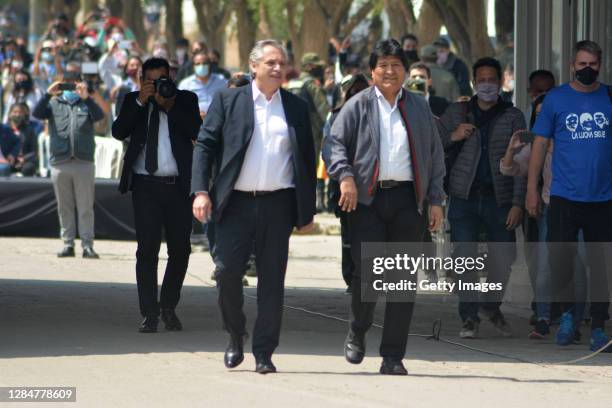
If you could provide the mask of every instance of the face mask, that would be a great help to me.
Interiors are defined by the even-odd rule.
[[[210,66],[207,64],[197,64],[199,65],[195,65],[194,69],[196,76],[201,77],[206,77],[209,75],[210,71]]]
[[[20,128],[27,124],[29,118],[25,115],[14,114],[16,115],[11,115],[9,116],[9,120],[13,123],[15,127]]]
[[[310,71],[310,75],[317,79],[322,80],[324,75],[324,68],[322,67],[315,67]]]
[[[405,55],[408,60],[414,61],[418,61],[419,59],[418,54],[416,50],[411,50],[409,51],[404,51]]]
[[[577,81],[586,86],[592,85],[597,79],[599,72],[590,67],[586,67],[582,69],[575,72],[575,76]]]
[[[68,103],[72,104],[76,102],[76,101],[80,99],[80,97],[78,93],[74,91],[65,90],[62,95],[63,97]]]
[[[32,85],[31,81],[27,80],[25,80],[21,81],[15,82],[15,87],[13,88],[17,91],[23,90],[27,92],[31,90]]]
[[[23,68],[23,61],[19,60],[13,60],[11,64],[12,68],[19,70]]]
[[[448,59],[449,52],[447,51],[438,51],[437,56],[438,54],[437,63],[438,65],[442,65],[446,63]]]
[[[120,33],[113,33],[110,38],[116,42],[118,43],[124,40],[124,35]]]
[[[138,73],[138,69],[128,69],[127,71],[126,69],[126,74],[128,77],[135,78]]]
[[[178,61],[183,62],[185,58],[186,54],[186,50],[184,49],[177,49],[176,52],[176,56],[178,60]]]
[[[54,56],[49,52],[45,51],[41,53],[41,56],[42,60],[49,63],[54,61]]]
[[[6,52],[6,57],[7,59],[11,59],[13,58],[15,54],[14,51],[10,50]]]
[[[158,48],[153,51],[152,54],[154,57],[159,58],[168,59],[168,54],[166,50],[162,48]]]
[[[219,64],[218,62],[210,62],[211,71],[215,71],[218,68]]]
[[[476,91],[478,98],[485,102],[492,102],[498,100],[499,88],[497,84],[482,83],[476,85]]]

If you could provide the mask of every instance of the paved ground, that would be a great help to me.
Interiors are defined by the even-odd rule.
[[[581,364],[556,366],[522,363],[418,337],[410,337],[405,363],[411,375],[395,379],[376,374],[380,363],[376,353],[381,331],[374,327],[368,335],[368,356],[360,366],[348,365],[341,356],[347,323],[311,312],[346,319],[348,305],[339,271],[339,240],[337,236],[292,236],[282,342],[273,359],[280,373],[263,377],[252,372],[255,362],[250,354],[239,368],[228,372],[221,363],[227,338],[222,329],[210,276],[212,264],[208,253],[193,253],[179,311],[186,330],[179,333],[138,334],[139,319],[134,272],[135,242],[97,241],[96,248],[102,257],[99,261],[54,258],[60,240],[0,238],[0,386],[77,386],[78,406],[288,406],[380,406],[395,407],[478,406],[513,407],[517,406],[612,407],[612,355],[599,355]],[[486,322],[481,326],[482,339],[470,341],[471,346],[534,361],[566,361],[588,354],[586,344],[560,349],[548,341],[534,342],[526,339],[528,310],[518,305],[504,307],[516,334],[510,339],[500,339]],[[458,324],[453,297],[419,296],[412,333],[430,334],[433,319],[443,319],[442,336],[457,342]],[[249,287],[245,304],[251,326],[255,309],[255,288]],[[381,322],[380,311],[375,320]]]

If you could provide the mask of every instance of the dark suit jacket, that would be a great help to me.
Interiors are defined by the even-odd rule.
[[[188,196],[190,189],[193,146],[192,141],[196,139],[202,122],[199,112],[197,96],[192,92],[179,90],[177,94],[175,104],[168,114],[168,124],[172,151],[178,167],[180,189]],[[129,144],[124,157],[123,169],[120,182],[119,189],[122,193],[126,193],[131,187],[132,168],[139,154],[145,145],[148,126],[148,106],[141,107],[136,101],[139,92],[131,92],[126,95],[119,114],[112,127],[112,136],[120,141],[129,138]]]
[[[208,191],[214,206],[213,215],[215,220],[219,221],[242,168],[245,155],[254,130],[254,108],[252,92],[252,85],[238,88],[222,90],[216,94],[207,113],[194,149],[193,162],[192,192]],[[300,98],[281,88],[281,97],[288,127],[292,150],[292,156],[297,203],[297,218],[294,224],[299,227],[309,224],[312,220],[315,212],[316,163],[313,137],[311,131],[307,104]],[[214,177],[211,187],[209,181]]]
[[[445,98],[434,96],[436,95],[430,95],[429,98],[429,105],[433,114],[437,117],[441,117],[444,113],[446,109],[450,104]]]

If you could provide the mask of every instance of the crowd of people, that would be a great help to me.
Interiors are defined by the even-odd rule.
[[[94,249],[94,135],[112,135],[127,145],[120,191],[132,191],[138,243],[137,272],[143,332],[156,332],[160,312],[168,330],[180,330],[183,326],[174,312],[188,263],[192,215],[207,226],[225,326],[231,337],[225,362],[228,367],[240,365],[245,332],[241,288],[247,263],[253,256],[259,278],[259,313],[253,343],[260,373],[276,371],[270,359],[278,341],[289,234],[294,226],[307,231],[315,212],[331,211],[340,218],[342,237],[342,274],[351,298],[351,322],[344,353],[350,363],[360,363],[365,353],[365,334],[371,325],[375,303],[362,300],[361,243],[429,241],[441,230],[446,213],[456,257],[476,255],[478,242],[515,243],[517,228],[522,228],[534,297],[531,339],[545,338],[557,323],[556,344],[565,345],[580,341],[582,321],[591,320],[590,349],[597,350],[609,343],[604,330],[609,305],[602,249],[594,245],[562,247],[546,243],[584,242],[589,244],[612,241],[612,151],[609,119],[612,115],[612,92],[597,80],[602,58],[601,48],[592,41],[577,42],[570,63],[575,79],[559,86],[550,70],[537,70],[529,75],[530,112],[523,112],[513,105],[513,66],[502,58],[482,57],[469,70],[444,36],[425,46],[412,34],[378,42],[365,60],[352,53],[350,39],[330,39],[331,57],[306,52],[297,63],[283,45],[273,40],[258,42],[249,57],[249,71],[231,73],[220,65],[221,55],[201,41],[178,40],[172,55],[162,40],[145,51],[122,21],[99,9],[74,29],[64,15],[51,22],[34,56],[27,52],[24,38],[2,39],[2,125],[0,129],[0,175],[40,175],[39,137],[49,137],[49,166],[58,205],[63,248],[58,257],[75,256],[74,246],[78,228],[85,258],[98,258]],[[459,336],[466,339],[477,338],[482,315],[505,337],[513,334],[501,309],[504,292],[460,292],[458,311],[463,324]],[[381,351],[383,374],[405,374],[402,362],[414,303],[387,304]],[[490,246],[488,279],[506,285],[517,253]],[[165,231],[170,255],[161,297],[158,303],[156,272],[162,225]],[[462,279],[476,281],[478,274],[466,274]]]

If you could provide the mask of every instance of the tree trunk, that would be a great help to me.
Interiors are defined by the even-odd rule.
[[[514,0],[495,0],[495,20],[497,44],[497,48],[501,50],[507,44],[509,35],[514,33]]]
[[[123,9],[121,16],[127,26],[131,29],[135,36],[137,41],[141,47],[146,46],[147,40],[147,34],[144,27],[144,16],[140,0],[129,0]]]
[[[41,36],[44,32],[45,27],[44,22],[46,21],[44,12],[47,8],[45,6],[45,0],[29,0],[30,17],[29,22],[29,40],[28,49],[31,53],[35,52],[39,44]]]
[[[417,36],[419,40],[419,45],[420,47],[431,44],[435,39],[439,37],[440,30],[443,24],[442,20],[429,1],[425,1],[422,6],[419,17],[417,27]]]
[[[237,21],[237,29],[239,49],[239,56],[241,68],[248,71],[248,64],[249,54],[253,46],[254,46],[257,27],[255,23],[254,17],[248,7],[248,0],[237,0],[235,9]]]
[[[487,9],[485,0],[479,0],[479,2],[472,0],[470,2],[470,6],[467,10],[467,30],[469,34],[471,46],[471,58],[473,62],[482,57],[495,55],[487,30]]]
[[[119,16],[123,15],[123,0],[105,0],[105,4],[106,6],[109,10],[111,15],[114,16]]]
[[[166,9],[165,30],[165,34],[169,51],[172,56],[174,54],[176,43],[178,39],[183,37],[182,10],[182,0],[164,0]]]
[[[313,52],[318,54],[321,59],[326,60],[329,40],[332,35],[328,19],[327,20],[323,10],[319,5],[317,0],[304,0],[304,9],[302,17],[302,23],[300,31],[300,44],[294,44],[300,46],[295,51],[295,55],[296,61],[300,61],[302,55],[307,52]]]
[[[398,40],[399,41],[404,34],[411,33],[415,33],[417,22],[415,21],[413,5],[411,0],[385,0],[384,7],[390,23],[390,36]],[[423,11],[427,4],[426,2],[422,5],[420,18],[423,16]]]

